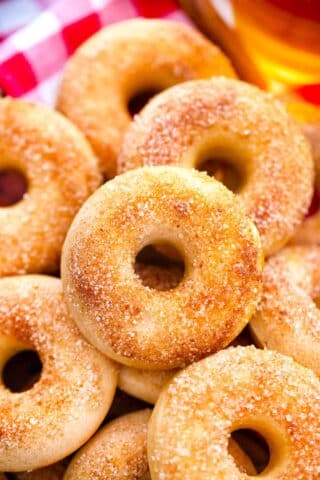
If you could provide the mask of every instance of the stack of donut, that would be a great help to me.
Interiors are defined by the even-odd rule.
[[[315,140],[311,149],[305,117],[297,123],[288,107],[268,93],[239,80],[225,54],[191,27],[168,21],[136,19],[105,28],[82,45],[67,63],[58,94],[56,111],[18,99],[0,98],[0,358],[2,375],[0,385],[0,479],[31,480],[244,480],[258,476],[270,480],[320,480],[320,314],[318,308],[320,293],[319,213],[304,222],[313,196],[315,175],[320,166]],[[13,174],[23,179],[24,192],[16,198],[4,178]]]

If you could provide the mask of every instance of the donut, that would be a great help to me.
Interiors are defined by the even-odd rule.
[[[39,381],[26,391],[19,393],[11,392],[2,382],[0,390],[0,470],[18,472],[37,469],[59,461],[77,449],[91,437],[103,420],[112,402],[117,382],[117,370],[114,364],[87,343],[68,314],[63,300],[61,280],[43,275],[28,275],[0,279],[0,329],[1,335],[0,354],[2,368],[10,358],[18,352],[32,349],[37,351],[43,366]]]
[[[151,411],[147,409],[123,416],[109,423],[100,430],[75,456],[71,462],[64,476],[64,480],[94,479],[99,480],[146,480],[150,478],[148,474],[147,450],[147,426],[150,416]]]
[[[13,169],[24,175],[28,184],[27,191],[19,202],[14,205],[0,208],[0,277],[28,273],[54,272],[59,269],[60,256],[64,238],[74,216],[82,204],[100,183],[100,176],[96,159],[89,145],[82,134],[63,116],[43,106],[29,103],[21,100],[7,98],[0,99],[0,175],[8,169]]]
[[[257,310],[250,323],[250,329],[257,343],[264,347],[292,356],[296,361],[313,370],[320,377],[320,370],[319,362],[320,354],[320,313],[315,302],[320,295],[320,246],[307,246],[288,247],[269,260],[266,265],[263,275],[263,295]]]
[[[288,241],[302,221],[310,203],[313,189],[313,163],[309,145],[296,123],[287,113],[283,105],[269,94],[253,86],[237,80],[224,78],[213,78],[188,82],[171,88],[155,97],[135,118],[126,134],[118,163],[118,172],[120,173],[146,165],[177,165],[187,167],[201,167],[209,158],[217,159],[219,177],[221,178],[221,169],[232,168],[237,171],[237,186],[235,190],[248,213],[255,223],[260,234],[265,255],[270,256]]]
[[[220,183],[195,170],[176,167],[146,167],[125,173],[100,187],[83,206],[73,222],[63,248],[61,270],[65,298],[72,316],[87,339],[106,355],[123,364],[144,369],[167,370],[181,367],[228,345],[246,325],[255,310],[260,294],[263,257],[258,233],[252,222],[244,213],[233,194]],[[169,242],[183,255],[185,266],[184,277],[176,288],[166,291],[158,291],[144,286],[134,271],[135,258],[140,250],[161,240]]]
[[[44,468],[33,471],[19,473],[15,474],[15,480],[62,480],[66,469],[66,462],[62,461]],[[245,462],[245,458],[243,461]],[[1,476],[0,479],[1,480]]]
[[[177,375],[173,379],[162,392],[153,411],[148,427],[148,441],[147,446],[149,465],[152,480],[199,480],[199,471],[203,480],[211,479],[246,480],[248,476],[240,472],[228,450],[228,441],[232,432],[244,428],[254,429],[267,440],[270,450],[270,462],[261,477],[273,480],[302,479],[314,480],[319,479],[320,453],[319,447],[320,429],[320,382],[312,371],[294,362],[291,358],[270,350],[262,350],[250,347],[232,347],[191,365]]]
[[[116,162],[123,138],[132,118],[128,109],[129,101],[141,93],[153,94],[177,83],[198,78],[208,78],[214,75],[236,76],[231,64],[219,48],[190,26],[166,20],[134,19],[109,26],[94,35],[79,48],[67,64],[58,93],[57,108],[77,125],[88,138],[99,159],[102,172],[109,178],[116,176]]]
[[[123,365],[120,365],[119,371],[118,386],[119,389],[132,396],[140,399],[151,404],[155,404],[164,385],[173,377],[177,370],[149,370],[137,369]]]

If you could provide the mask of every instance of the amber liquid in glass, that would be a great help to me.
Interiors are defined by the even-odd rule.
[[[215,40],[220,43],[232,59],[241,76],[246,79],[277,93],[302,85],[313,84],[320,84],[320,0],[182,0],[182,4],[200,26]]]

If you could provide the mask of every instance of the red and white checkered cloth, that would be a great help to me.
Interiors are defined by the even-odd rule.
[[[172,19],[184,22],[191,22],[178,6],[178,2],[174,0],[163,0],[159,1],[147,0],[0,0],[0,87],[6,94],[16,97],[22,96],[27,99],[53,105],[55,100],[57,87],[62,69],[67,59],[81,43],[102,27],[119,21],[140,16],[151,18],[161,18]]]
[[[172,19],[184,22],[191,22],[178,6],[178,0],[0,0],[0,90],[14,97],[22,96],[31,100],[53,105],[55,101],[57,87],[63,66],[68,58],[80,44],[103,26],[123,20],[140,16],[151,18],[161,18]],[[320,104],[320,85],[312,85],[297,90],[306,100]]]

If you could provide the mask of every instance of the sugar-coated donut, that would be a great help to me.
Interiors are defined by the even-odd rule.
[[[248,213],[254,221],[261,236],[263,248],[266,255],[270,255],[286,243],[303,219],[310,203],[313,190],[313,164],[310,148],[300,129],[286,111],[283,105],[269,94],[253,86],[237,80],[224,78],[214,78],[189,82],[170,88],[153,99],[133,121],[125,137],[118,164],[119,173],[145,165],[178,165],[186,167],[196,167],[209,158],[223,159],[233,165],[241,172],[242,182],[238,194]]]
[[[81,446],[95,432],[107,413],[113,398],[117,381],[117,370],[113,363],[94,349],[81,335],[78,329],[68,314],[63,300],[61,281],[56,278],[38,275],[0,278],[0,352],[1,368],[5,365],[8,359],[21,350],[37,350],[43,366],[40,379],[32,388],[21,393],[12,393],[2,382],[0,386],[0,467],[1,471],[20,471],[37,469],[61,460]]]
[[[146,369],[168,369],[180,367],[228,345],[246,325],[254,311],[260,296],[262,260],[262,254],[259,236],[253,224],[245,215],[235,196],[220,183],[195,170],[176,167],[145,167],[118,176],[97,190],[84,205],[75,219],[68,233],[62,255],[62,276],[65,296],[70,312],[85,336],[102,352],[123,364]],[[183,255],[185,263],[184,277],[176,288],[166,291],[159,291],[144,286],[134,271],[135,258],[140,250],[161,240],[169,242]]]
[[[137,369],[123,365],[121,365],[119,370],[118,387],[119,388],[126,393],[132,396],[140,399],[151,404],[155,404],[164,386],[173,376],[178,370],[149,370]]]
[[[66,469],[66,462],[62,461],[49,466],[37,470],[26,472],[16,473],[14,477],[15,480],[62,480],[64,473]],[[245,458],[243,461],[245,462]],[[1,480],[1,476],[0,479]]]
[[[89,145],[82,134],[66,119],[58,113],[43,106],[29,103],[18,99],[2,98],[0,102],[0,171],[10,168],[22,172],[27,179],[28,189],[21,201],[9,207],[0,207],[0,276],[29,273],[52,272],[58,269],[63,241],[72,219],[84,201],[100,183],[97,161]]]
[[[259,306],[250,323],[252,333],[258,343],[263,346],[291,356],[299,363],[314,370],[320,377],[320,312],[315,302],[320,296],[320,247],[314,246],[302,246],[300,247],[288,247],[267,262],[263,275],[263,295]]]
[[[71,462],[64,476],[64,480],[145,480],[149,479],[147,455],[147,427],[151,411],[147,409],[129,414],[118,418],[105,426],[79,451]]]
[[[116,161],[121,145],[124,133],[130,124],[131,118],[128,108],[128,101],[139,93],[150,90],[159,91],[177,83],[198,78],[208,78],[214,75],[236,76],[229,61],[218,48],[192,27],[175,22],[163,20],[135,19],[109,26],[93,36],[82,45],[67,64],[58,95],[57,108],[73,121],[86,135],[99,158],[102,171],[110,178],[116,174]]]
[[[320,381],[312,371],[301,366],[288,357],[269,350],[261,350],[254,347],[238,347],[227,349],[190,366],[175,376],[161,394],[153,412],[148,427],[148,459],[152,480],[199,480],[201,471],[201,480],[225,479],[232,480],[245,480],[249,478],[247,474],[241,473],[228,451],[228,439],[233,431],[244,428],[256,429],[267,441],[270,449],[270,461],[262,476],[269,480],[318,480],[320,471],[320,452],[319,448],[320,428]]]

